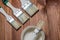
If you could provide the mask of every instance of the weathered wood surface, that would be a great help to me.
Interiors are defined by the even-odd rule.
[[[39,20],[44,20],[46,22],[43,28],[44,33],[45,31],[46,36],[46,40],[60,40],[60,6],[59,1],[56,1],[52,0],[54,1],[46,0],[46,3],[45,0],[41,1],[43,0],[32,0],[33,3],[39,8],[39,12],[38,12],[31,18],[30,19],[30,20],[23,25],[22,26],[17,32],[8,22],[7,23],[5,18],[1,13],[0,16],[0,40],[20,40],[21,33],[25,27],[29,26],[30,25],[36,25],[37,24]],[[19,22],[14,16],[12,13],[12,10],[3,4],[1,0],[0,1],[0,5],[4,8],[7,13],[15,18],[15,20],[17,20]],[[8,2],[11,2],[13,6],[14,5],[15,7],[22,8],[20,7],[21,5],[21,4],[19,0],[11,0]],[[42,8],[45,7],[45,9]]]

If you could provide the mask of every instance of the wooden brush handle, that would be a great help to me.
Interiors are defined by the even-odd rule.
[[[42,28],[45,23],[45,22],[41,20],[37,23],[37,27],[39,30],[42,29]]]

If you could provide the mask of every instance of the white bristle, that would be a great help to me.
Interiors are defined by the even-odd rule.
[[[37,29],[41,30],[45,23],[45,21],[40,20],[37,24],[38,28],[37,26]]]
[[[11,5],[12,4],[8,2],[7,5],[8,6],[12,9],[13,13],[21,22],[21,23],[25,23],[29,18],[26,14],[23,13],[20,9],[16,8],[15,7]]]
[[[3,8],[0,8],[0,12],[4,15],[9,23],[16,29],[18,29],[18,28],[22,26],[17,22],[14,20],[15,19],[10,16],[11,15],[6,14],[6,13]]]
[[[12,24],[15,29],[19,29],[21,26],[21,24],[20,24],[14,20],[14,21],[11,22],[11,26]]]
[[[34,5],[33,4],[28,7],[26,7],[28,8],[24,10],[31,16],[33,16],[38,10],[38,8]]]
[[[25,23],[29,18],[25,13],[19,16],[18,17],[19,20],[23,23]]]

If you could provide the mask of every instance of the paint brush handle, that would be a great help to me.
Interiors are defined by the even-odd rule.
[[[43,25],[44,27],[45,22],[41,20],[37,23],[37,29],[40,29],[38,30],[42,29]]]
[[[15,10],[15,8],[9,1],[6,5],[12,9],[14,12]]]
[[[34,33],[37,34],[42,28],[45,22],[40,20],[37,24],[37,26],[35,30],[34,28]]]
[[[13,12],[16,12],[17,11],[15,7],[7,0],[2,0],[3,3],[7,6],[11,8]]]
[[[8,2],[6,5],[12,9],[13,13],[16,17],[21,14],[23,13],[20,9],[16,8],[10,3]]]
[[[9,18],[9,17],[8,13],[7,15],[3,8],[0,8],[0,12],[7,18]]]
[[[9,0],[2,0],[2,2],[6,5],[7,4]]]
[[[0,8],[0,12],[5,16],[7,21],[12,22],[14,19],[9,15],[5,12],[3,8]]]

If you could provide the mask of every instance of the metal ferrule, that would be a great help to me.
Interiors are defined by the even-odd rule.
[[[17,17],[23,14],[23,12],[21,11],[17,11],[13,14]]]
[[[22,8],[25,10],[31,5],[33,4],[29,1],[27,1],[23,6],[22,4]]]
[[[10,16],[11,17],[7,18],[7,21],[10,23],[14,21],[14,19]]]
[[[34,32],[36,35],[40,30],[39,29],[35,29]]]

